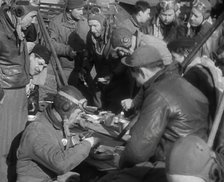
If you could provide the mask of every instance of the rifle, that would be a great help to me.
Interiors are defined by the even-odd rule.
[[[53,56],[54,60],[54,62],[51,58],[52,61],[51,62],[53,70],[55,75],[58,88],[59,88],[64,85],[68,85],[67,82],[67,80],[62,69],[60,62],[57,56],[57,54],[53,45],[52,44],[51,40],[46,28],[42,17],[40,13],[40,10],[38,10],[37,17],[38,23],[40,27],[40,29],[43,35],[45,41],[49,46]],[[57,69],[58,67],[58,71],[57,73]]]
[[[223,91],[221,98],[221,99],[218,105],[215,117],[212,128],[209,134],[209,137],[207,143],[210,148],[212,148],[214,143],[215,138],[220,124],[221,123],[221,119],[223,114],[224,108],[224,93]]]

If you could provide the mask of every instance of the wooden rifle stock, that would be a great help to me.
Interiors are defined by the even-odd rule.
[[[39,10],[37,14],[37,18],[40,28],[40,29],[43,35],[45,41],[49,46],[53,57],[55,62],[52,61],[52,67],[56,78],[57,84],[59,88],[62,86],[67,85],[67,80],[62,69],[60,62],[57,56],[57,54],[53,45],[52,44],[51,40],[46,28],[42,17],[40,13],[40,11]],[[58,68],[59,73],[58,73],[56,68]]]
[[[223,114],[224,108],[224,93],[223,91],[221,98],[221,99],[217,108],[217,109],[214,121],[212,127],[211,132],[210,130],[209,137],[207,143],[210,148],[212,148],[214,143],[215,138],[220,124],[221,123],[221,119]]]

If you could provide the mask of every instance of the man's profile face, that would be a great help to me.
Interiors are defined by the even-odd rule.
[[[43,71],[44,68],[47,67],[47,63],[46,65],[45,60],[36,54],[35,53],[31,53],[30,56],[30,75],[32,75],[33,76],[38,74]]]
[[[203,17],[202,13],[196,9],[194,8],[193,7],[190,18],[190,23],[192,27],[197,27],[201,25],[203,21],[204,18]]]
[[[162,11],[161,11],[159,16],[161,20],[165,25],[169,25],[171,23],[175,20],[175,11],[172,9],[168,9],[170,10]]]
[[[71,14],[73,18],[78,20],[82,19],[83,15],[83,8],[75,8],[77,9],[73,9],[71,12]]]
[[[90,30],[93,36],[97,38],[100,37],[103,30],[103,27],[102,27],[100,22],[96,20],[89,20],[89,24]]]

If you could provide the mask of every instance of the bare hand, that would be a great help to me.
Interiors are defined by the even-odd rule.
[[[104,77],[101,77],[96,80],[101,83],[106,85],[110,83],[110,77],[108,76]]]
[[[125,99],[121,101],[121,104],[124,110],[127,111],[134,107],[133,100],[131,99]]]
[[[96,137],[91,137],[84,139],[85,140],[89,142],[90,142],[92,148],[98,146],[100,142],[100,139]]]

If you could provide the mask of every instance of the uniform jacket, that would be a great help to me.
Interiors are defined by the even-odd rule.
[[[18,151],[18,159],[17,166],[18,182],[28,182],[51,181],[51,179],[56,179],[57,175],[61,175],[71,170],[77,166],[88,156],[91,147],[90,142],[84,141],[72,147],[65,149],[62,142],[63,136],[61,129],[55,126],[51,123],[54,118],[51,113],[49,107],[48,110],[40,116],[37,120],[29,124],[22,135],[20,145]]]
[[[143,96],[144,98],[138,120],[131,130],[131,138],[128,142],[124,151],[121,157],[120,163],[121,167],[127,167],[142,162],[147,161],[152,157],[158,161],[159,160],[164,161],[167,153],[178,138],[186,136],[190,134],[195,134],[205,139],[207,138],[208,120],[208,101],[202,93],[177,74],[173,72],[162,73],[158,72],[157,74],[143,85]]]
[[[25,41],[21,42],[18,38],[16,34],[15,28],[8,16],[3,8],[0,8],[0,84],[2,88],[18,88],[25,87],[25,85],[29,83],[29,58],[27,50]]]
[[[76,44],[84,45],[86,42],[86,37],[89,30],[89,27],[86,19],[84,18],[78,21],[72,20],[67,20],[66,14],[62,13],[55,17],[49,24],[49,31],[51,39],[57,53],[60,58],[61,62],[63,68],[74,68],[74,63],[69,56],[69,50],[74,49]],[[74,39],[75,39],[74,36],[78,37],[76,40],[76,42],[72,42],[69,40]]]

